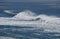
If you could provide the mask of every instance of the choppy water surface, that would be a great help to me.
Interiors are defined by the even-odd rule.
[[[0,28],[0,34],[1,32],[0,37],[2,39],[6,39],[4,38],[9,39],[60,39],[60,33],[48,32],[44,32],[44,30],[40,28],[41,29],[30,27],[22,27],[10,26],[5,26],[1,25]]]
[[[60,8],[59,9],[57,5],[54,5],[54,2],[52,6],[51,4],[49,5],[49,4],[44,4],[44,3],[19,3],[19,2],[10,2],[8,3],[8,2],[0,2],[1,4],[0,4],[0,17],[4,17],[3,20],[0,18],[0,39],[60,39],[60,19],[55,19],[55,16],[56,18],[60,18]],[[39,22],[39,23],[42,23],[41,25],[38,25],[38,27],[30,27],[31,25],[30,26],[28,25],[28,26],[24,26],[24,24],[23,25],[17,26],[17,25],[14,26],[11,26],[14,25],[14,24],[11,25],[11,24],[9,24],[11,21],[13,23],[15,22],[16,25],[16,21],[18,21],[19,20],[20,21],[18,18],[24,19],[22,21],[23,21],[22,23],[25,23],[26,22],[26,19],[29,20],[28,18],[31,17],[31,15],[33,15],[33,14],[28,14],[31,13],[31,12],[29,12],[26,14],[26,12],[24,10],[28,10],[29,11],[29,10],[32,11],[32,13],[35,13],[36,15],[40,15],[40,16],[37,16],[43,19],[41,22],[39,22],[40,20],[37,23]],[[12,17],[19,13],[22,11],[22,12],[24,11],[25,12],[15,17],[18,19],[13,21],[13,20],[6,20],[6,19],[4,20],[5,17]],[[43,25],[44,22],[47,24]],[[30,21],[28,21],[27,23],[30,23]],[[18,25],[20,22],[17,22]],[[36,22],[34,22],[34,23],[32,22],[33,24],[36,23]],[[9,23],[6,23],[4,21],[5,21]],[[44,14],[44,15],[41,15],[41,14]],[[50,20],[53,20],[53,21],[50,21]],[[48,21],[48,22],[45,22],[45,21]],[[36,26],[36,25],[33,25],[33,26]],[[28,17],[26,17],[28,15]],[[54,16],[53,18],[52,16]],[[36,21],[35,19],[34,21]],[[41,26],[40,28],[39,26]],[[6,10],[8,10],[6,11]],[[45,15],[45,14],[47,14]],[[49,17],[49,16],[51,16]],[[42,21],[44,21],[42,22]],[[54,23],[52,24],[52,23]],[[5,24],[7,24],[5,25]],[[26,18],[25,18],[26,17]],[[54,19],[53,19],[54,18]],[[25,20],[24,20],[25,19]],[[23,21],[24,20],[24,21]],[[25,22],[24,22],[25,21]],[[43,26],[42,25],[43,25]]]

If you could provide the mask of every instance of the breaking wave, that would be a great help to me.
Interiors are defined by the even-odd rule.
[[[35,17],[37,15],[29,10],[25,10],[25,11],[20,12],[15,16],[12,18],[20,19],[24,19],[28,20]]]
[[[40,28],[42,27],[44,30],[44,31],[53,32],[60,32],[60,18],[55,16],[50,16],[43,14],[37,15],[33,12],[32,12],[29,10],[24,10],[26,11],[18,12],[20,13],[11,18],[0,18],[0,25],[9,25],[18,26],[16,25],[21,26],[28,26]],[[39,18],[39,19],[38,20],[38,18]],[[21,21],[22,20],[24,21]]]

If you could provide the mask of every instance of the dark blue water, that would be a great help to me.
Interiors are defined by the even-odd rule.
[[[4,12],[2,11],[7,10],[13,10],[15,14],[16,13],[21,12],[21,11],[26,10],[30,10],[36,13],[37,14],[44,14],[51,15],[55,15],[60,17],[60,8],[56,7],[59,5],[46,4],[42,3],[26,3],[22,2],[24,3],[18,2],[0,2],[0,14],[1,12],[0,16],[4,16],[7,15],[5,16],[10,16],[10,17],[14,15],[8,14],[8,15]],[[2,13],[3,15],[1,15]]]
[[[43,32],[43,30],[41,29],[35,29],[32,27],[22,27],[10,26],[5,26],[1,25],[0,28],[0,36],[12,37],[18,39],[60,39],[60,36],[55,36],[55,34],[59,35],[60,33],[53,33],[55,32],[51,33]]]
[[[37,15],[41,14],[54,15],[60,17],[60,9],[56,7],[57,6],[55,5],[47,5],[43,3],[27,3],[13,2],[0,2],[0,17],[12,17],[17,14],[8,14],[3,11],[6,10],[13,10],[14,13],[16,13],[20,12],[24,10],[31,10],[31,11],[36,13]],[[18,39],[60,39],[60,36],[54,36],[57,35],[55,34],[60,35],[60,33],[55,33],[53,32],[54,33],[47,32],[49,33],[45,32],[42,32],[45,30],[41,29],[36,29],[35,27],[35,29],[32,27],[21,27],[13,26],[5,25],[7,26],[1,25],[0,26],[0,36],[12,37]],[[56,8],[52,7],[50,6],[55,6],[55,7]]]

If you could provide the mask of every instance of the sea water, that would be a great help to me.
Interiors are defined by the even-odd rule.
[[[30,10],[38,15],[41,14],[45,14],[51,16],[55,16],[60,17],[60,10],[59,12],[60,9],[55,6],[57,5],[50,5],[42,3],[28,3],[14,2],[1,2],[0,5],[1,6],[0,11],[0,17],[13,17],[14,16],[20,12],[26,10]],[[27,26],[29,27],[17,26],[4,25],[0,25],[0,39],[60,39],[60,33],[54,32],[43,32],[45,31],[41,28],[36,28]],[[10,13],[11,14],[4,12],[4,10],[9,10],[14,11],[12,12],[16,14],[12,14]],[[53,7],[54,6],[56,7]],[[33,24],[33,26],[34,26],[34,25]],[[40,26],[40,25],[39,24],[39,26]]]

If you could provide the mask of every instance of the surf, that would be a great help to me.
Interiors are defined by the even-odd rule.
[[[41,27],[46,31],[51,32],[49,31],[54,31],[54,33],[56,29],[57,33],[59,31],[60,33],[59,29],[60,31],[60,18],[55,16],[50,16],[43,14],[37,15],[33,12],[29,10],[25,10],[25,11],[20,12],[16,15],[10,18],[2,17],[0,17],[0,25],[4,25],[17,26],[23,26],[26,27],[26,26],[30,27],[28,26],[36,28],[41,28]]]

